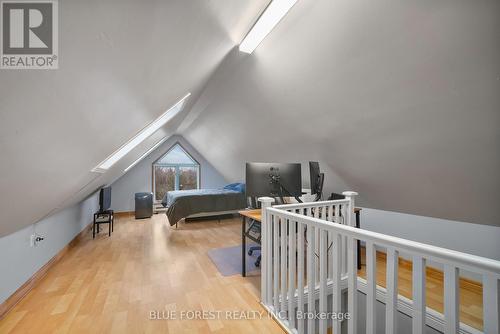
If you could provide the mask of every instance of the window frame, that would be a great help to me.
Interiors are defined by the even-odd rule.
[[[184,167],[193,167],[197,168],[197,185],[196,189],[200,189],[201,179],[201,165],[195,157],[179,142],[175,142],[165,153],[161,154],[159,158],[155,160],[152,164],[152,190],[155,203],[159,203],[162,201],[156,199],[156,192],[155,167],[175,168],[175,173],[174,190],[179,190],[180,169]],[[169,164],[159,163],[157,162],[173,150],[178,145],[190,159],[191,158],[195,163],[191,164]]]

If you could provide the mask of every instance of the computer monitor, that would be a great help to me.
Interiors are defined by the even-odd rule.
[[[246,163],[246,197],[259,197],[263,196],[278,197],[297,197],[302,195],[301,163]]]
[[[311,194],[313,195],[318,194],[322,191],[318,188],[320,188],[320,170],[319,163],[310,161],[309,164],[310,176],[310,180]]]
[[[105,188],[101,188],[99,196],[99,203],[100,211],[102,212],[110,209],[111,205],[111,187],[103,187]]]

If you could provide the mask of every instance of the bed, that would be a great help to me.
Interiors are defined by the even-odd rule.
[[[206,216],[214,216],[223,214],[234,213],[245,208],[247,205],[245,194],[244,184],[237,183],[228,185],[221,189],[202,189],[192,190],[170,191],[166,194],[162,201],[162,205],[167,208],[166,214],[171,226],[176,225],[181,219]]]

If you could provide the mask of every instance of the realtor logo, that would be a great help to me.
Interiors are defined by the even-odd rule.
[[[0,67],[3,69],[58,69],[58,43],[57,0],[43,1],[17,1],[7,0],[1,2],[1,58]]]

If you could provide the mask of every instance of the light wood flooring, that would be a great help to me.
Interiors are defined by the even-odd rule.
[[[103,232],[93,241],[90,232],[79,245],[73,248],[54,266],[37,286],[9,313],[0,322],[0,333],[235,333],[283,333],[275,322],[267,317],[257,320],[229,320],[224,318],[217,320],[149,320],[151,311],[176,310],[178,316],[184,310],[263,311],[259,303],[260,275],[243,278],[239,275],[225,277],[220,274],[207,255],[208,249],[241,245],[241,224],[238,218],[186,223],[180,223],[178,229],[170,227],[164,214],[159,214],[150,219],[136,220],[131,217],[117,218],[111,239]],[[462,321],[478,329],[482,329],[482,291],[461,286],[460,295],[460,315]],[[427,274],[427,305],[442,312],[443,281],[437,275]],[[411,299],[411,266],[399,265],[399,293]],[[381,253],[377,258],[377,283],[385,287],[385,259]],[[359,273],[363,278],[365,267]]]
[[[483,329],[482,287],[480,283],[467,281],[462,278],[460,280],[460,316],[460,321],[474,328],[481,330]],[[443,297],[444,285],[441,271],[433,270],[428,268],[426,275],[426,305],[431,308],[441,313],[444,313]],[[407,298],[412,299],[412,275],[411,262],[407,261],[400,261],[398,271],[398,293]],[[386,287],[386,259],[384,253],[377,252],[377,283],[379,286]],[[365,249],[362,247],[362,268],[357,272],[360,277],[366,278],[365,253]]]
[[[239,219],[224,219],[219,222],[211,221],[180,223],[177,230],[168,225],[166,215],[158,214],[151,219],[137,220],[130,218],[116,218],[114,232],[110,238],[102,231],[94,241],[90,232],[85,240],[71,250],[54,266],[37,286],[10,312],[0,322],[0,333],[254,333],[282,333],[281,328],[271,319],[266,317],[261,320],[211,320],[149,320],[151,310],[176,310],[179,319],[181,311],[194,310],[247,311],[264,311],[259,302],[260,275],[243,278],[239,275],[222,277],[207,255],[207,251],[212,248],[241,245],[241,224]]]

